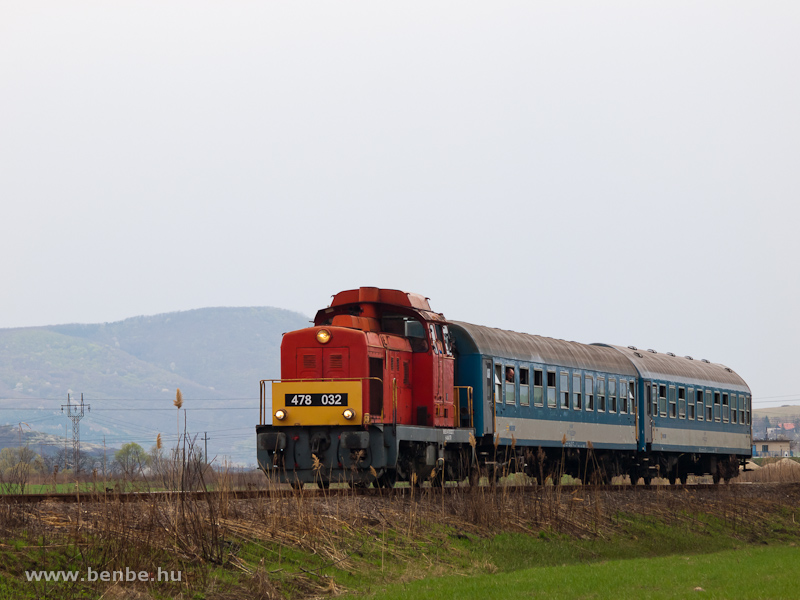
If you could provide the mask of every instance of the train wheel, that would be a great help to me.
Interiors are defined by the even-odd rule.
[[[487,471],[486,475],[490,486],[495,487],[497,486],[499,482],[502,475],[502,470],[499,466],[495,464],[487,467]]]
[[[384,488],[393,488],[397,479],[397,473],[393,470],[386,470],[380,475],[376,481],[377,487]]]
[[[682,485],[686,485],[688,480],[688,473],[684,473],[681,473],[679,477]]]
[[[712,479],[714,484],[718,484],[720,482],[721,478],[720,474],[718,472],[714,472],[712,475]]]
[[[468,482],[470,487],[478,487],[480,482],[481,476],[481,470],[477,465],[473,465],[470,469],[468,477]]]
[[[295,480],[290,483],[290,484],[293,490],[301,490],[303,487],[303,482],[302,484],[299,480]]]
[[[647,486],[651,485],[652,479],[653,478],[649,475],[647,475],[643,477],[644,483]]]
[[[326,480],[319,479],[317,482],[318,487],[321,489],[329,489],[330,485],[330,481]]]

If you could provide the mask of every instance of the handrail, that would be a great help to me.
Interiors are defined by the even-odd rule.
[[[347,377],[345,378],[312,378],[284,379],[280,378],[276,379],[268,379],[260,380],[260,407],[259,424],[264,426],[266,415],[266,384],[278,382],[327,382],[360,381],[375,380],[384,383],[381,377]]]
[[[393,413],[393,433],[396,434],[397,422],[397,379],[393,377],[392,382],[392,391]]]

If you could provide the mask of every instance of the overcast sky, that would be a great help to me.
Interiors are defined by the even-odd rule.
[[[270,305],[312,314],[338,291],[361,286],[397,288],[429,295],[433,309],[458,320],[586,342],[628,344],[725,363],[745,378],[759,403],[800,400],[799,236],[800,164],[800,4],[793,2],[421,2],[23,2],[0,0],[0,279],[0,327],[101,321],[209,306]]]

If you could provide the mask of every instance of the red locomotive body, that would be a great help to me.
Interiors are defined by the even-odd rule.
[[[364,411],[370,415],[369,422],[448,427],[456,426],[453,393],[453,358],[446,321],[442,315],[431,311],[426,298],[416,294],[373,288],[362,288],[339,293],[334,297],[330,307],[318,312],[315,319],[315,327],[330,327],[332,331],[364,332],[366,356],[354,348],[358,353],[356,361],[351,362],[350,377],[370,377],[369,389],[365,391]],[[292,374],[285,368],[292,350],[290,343],[282,345],[282,378],[288,378]]]
[[[363,484],[373,468],[383,482],[410,478],[413,471],[434,466],[444,455],[445,442],[457,437],[462,443],[468,440],[469,430],[456,429],[460,417],[454,384],[454,358],[448,324],[442,315],[431,311],[427,299],[417,294],[374,288],[363,288],[337,293],[329,307],[318,312],[313,327],[285,334],[281,347],[281,380],[272,383],[272,426],[266,425],[266,387],[262,382],[262,424],[259,428],[259,460],[265,470],[280,473],[279,479],[298,484],[315,481],[325,484],[332,480],[347,480]],[[263,465],[268,455],[272,469]]]

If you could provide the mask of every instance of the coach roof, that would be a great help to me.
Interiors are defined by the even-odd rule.
[[[642,377],[648,379],[672,381],[705,387],[734,390],[750,393],[750,389],[740,376],[724,365],[705,361],[625,347],[597,344],[602,347],[611,348],[623,355],[632,362]]]
[[[590,345],[487,327],[461,322],[449,322],[455,337],[458,351],[462,354],[480,354],[527,362],[546,364],[618,374],[636,376],[636,370],[630,361],[613,348],[596,345]]]

